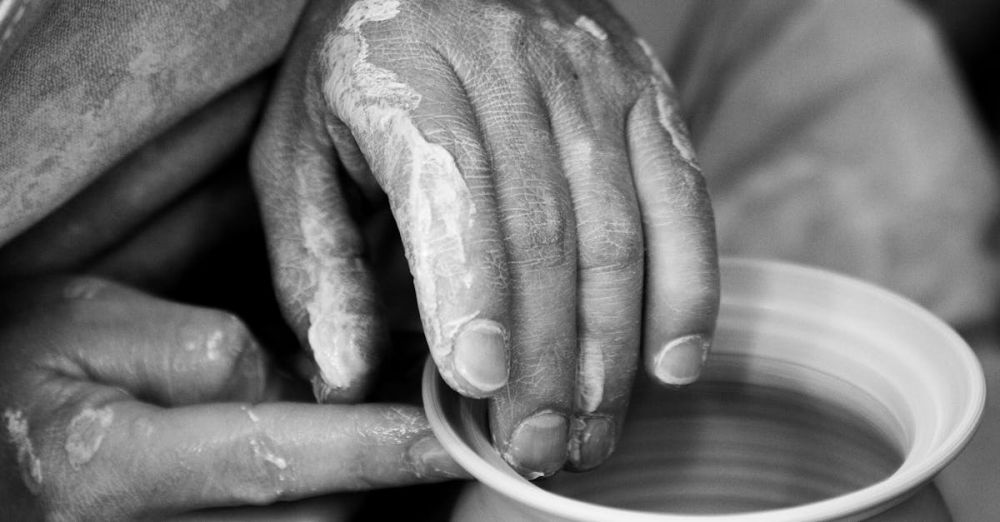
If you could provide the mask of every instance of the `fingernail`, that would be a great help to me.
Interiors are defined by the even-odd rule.
[[[487,394],[498,390],[507,383],[508,375],[507,352],[504,331],[500,325],[494,321],[477,319],[467,323],[455,340],[453,359],[455,370],[458,376],[473,389]]]
[[[561,468],[566,460],[568,448],[568,421],[565,416],[551,411],[538,413],[522,421],[513,433],[505,455],[511,464],[530,479],[553,474]]]
[[[584,427],[576,432],[570,442],[569,459],[574,469],[579,471],[588,470],[596,467],[605,461],[613,451],[615,439],[615,425],[610,419],[603,417],[583,418]]]
[[[341,388],[331,386],[322,379],[321,375],[316,375],[310,381],[313,389],[313,393],[318,403],[327,404],[357,403],[365,397],[367,391],[365,387]]]
[[[703,335],[689,335],[674,340],[666,345],[655,358],[654,374],[662,383],[674,385],[684,385],[695,381],[699,375],[708,353],[709,343]]]
[[[469,478],[468,473],[456,463],[437,439],[432,434],[412,444],[408,451],[409,458],[418,477],[425,478]]]

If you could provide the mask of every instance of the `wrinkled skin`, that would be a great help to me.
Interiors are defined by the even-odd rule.
[[[952,321],[968,321],[990,311],[996,293],[982,239],[996,205],[995,168],[967,112],[932,27],[904,3],[748,2],[664,2],[662,15],[638,20],[674,76],[715,204],[723,252],[778,257],[833,267],[896,289]],[[291,35],[301,2],[210,2],[150,4],[110,1],[61,3],[0,75],[0,193],[0,272],[7,280],[55,272],[95,273],[158,293],[166,291],[188,267],[198,265],[254,205],[242,183],[200,183],[254,128],[254,117],[264,95],[260,78],[244,83],[276,58]],[[44,313],[29,307],[0,328],[4,428],[1,496],[21,502],[0,504],[0,518],[114,518],[117,514],[173,511],[169,503],[207,506],[290,498],[358,487],[441,479],[443,474],[412,474],[339,482],[331,465],[347,461],[378,472],[380,459],[410,453],[396,444],[357,447],[323,444],[308,451],[325,467],[313,484],[281,493],[259,492],[272,475],[228,474],[226,465],[176,471],[196,447],[164,425],[163,445],[141,462],[169,477],[221,485],[216,491],[187,491],[146,507],[135,491],[168,492],[175,479],[158,484],[130,472],[144,455],[102,442],[86,465],[82,461],[94,439],[73,438],[76,470],[67,453],[68,426],[101,426],[111,411],[110,433],[130,411],[166,420],[195,413],[191,406],[168,407],[129,387],[108,391],[111,376],[134,384],[152,355],[184,353],[183,331],[202,332],[206,345],[216,327],[244,338],[227,314],[163,301],[131,290],[122,305],[61,300],[63,280],[2,294],[0,303],[46,302]],[[346,135],[334,105],[318,95],[300,96],[311,82],[320,92],[329,68],[289,65],[273,103],[297,106],[299,121],[281,123],[273,108],[258,142],[257,185],[285,176],[286,190],[274,192],[276,206],[264,209],[272,231],[294,227],[295,217],[281,218],[301,177],[266,146],[282,151],[281,128],[325,139]],[[378,173],[377,161],[343,158],[343,167],[326,158],[316,178],[340,180],[355,225],[395,227],[381,193],[398,171]],[[281,403],[281,410],[295,411],[296,421],[270,424],[271,440],[286,440],[303,425],[335,430],[362,414],[371,421],[360,432],[410,425],[423,435],[426,427],[397,405],[322,406]],[[248,426],[249,415],[219,400],[252,401],[270,412],[275,394],[234,396],[223,365],[217,374],[193,374],[205,392],[187,397],[228,424],[225,432]],[[286,311],[304,344],[309,341],[307,272],[289,266],[283,298]],[[368,240],[365,253],[378,284],[393,289],[409,284],[408,270],[384,253],[392,249]],[[433,98],[424,89],[412,118],[430,143],[455,143],[463,110],[438,123],[421,115]],[[303,62],[317,61],[340,20],[335,13],[318,13],[294,56]],[[53,379],[48,361],[69,356],[77,365],[114,359],[117,373]],[[211,462],[237,462],[259,472],[280,461],[233,459],[232,452],[253,456],[251,441],[240,439],[199,455]],[[601,51],[602,47],[568,10],[558,20],[562,33]],[[362,25],[372,60],[389,69],[391,56],[375,56],[378,27],[403,23],[400,17]],[[617,65],[640,80],[651,72],[632,46]],[[17,460],[30,440],[46,487],[30,494],[32,459]],[[615,42],[629,43],[615,24],[594,12],[587,16]],[[388,301],[383,319],[394,327],[407,323],[397,301]],[[475,141],[451,152],[460,168],[485,142]],[[623,79],[581,75],[580,85],[626,85]],[[447,56],[471,53],[482,38],[467,38]],[[414,90],[425,88],[402,66],[393,72]],[[537,148],[542,133],[522,133],[513,142]],[[162,369],[162,381],[190,382],[191,377]],[[53,322],[53,310],[89,320]],[[284,237],[271,237],[272,255],[280,259]],[[119,341],[142,335],[137,350],[126,350]],[[562,404],[577,391],[568,386],[554,395]],[[88,89],[81,89],[78,75],[88,71]],[[485,26],[479,18],[454,30]],[[87,490],[58,487],[58,483],[91,486]],[[431,41],[455,40],[436,30]],[[398,345],[383,360],[398,360]],[[217,99],[212,97],[243,82],[242,86]],[[14,368],[42,379],[22,379]],[[159,93],[152,101],[134,94]],[[180,119],[200,106],[196,118]]]
[[[280,400],[296,396],[288,378],[276,373],[265,352],[242,322],[230,313],[169,302],[101,278],[49,278],[7,289],[0,332],[0,402],[10,445],[4,448],[0,491],[4,491],[3,513],[17,519],[86,520],[136,519],[207,507],[249,504],[258,505],[330,492],[448,479],[464,475],[436,440],[418,406],[382,404],[332,406]]]
[[[315,357],[314,389],[323,402],[358,402],[370,390],[374,363],[386,355],[386,326],[361,229],[387,205],[402,235],[431,352],[448,382],[466,396],[493,397],[493,437],[508,461],[529,477],[598,465],[613,449],[644,336],[649,368],[666,382],[682,385],[696,377],[708,347],[718,299],[714,233],[707,193],[676,110],[669,78],[622,21],[603,3],[484,4],[466,1],[317,3],[305,13],[289,50],[253,148],[253,172],[271,254],[278,297],[288,322]],[[8,301],[27,303],[2,329],[6,378],[2,394],[7,432],[5,489],[16,493],[25,512],[59,519],[158,515],[182,509],[290,499],[317,493],[449,478],[461,475],[430,434],[419,410],[399,405],[330,406],[275,402],[269,367],[245,326],[227,314],[170,302],[103,280],[85,280],[97,290],[76,291],[73,279],[43,279],[8,290]],[[3,237],[10,238],[85,186],[81,193],[0,251],[0,266],[9,278],[83,269],[156,289],[205,249],[201,243],[225,233],[206,207],[241,200],[229,186],[191,191],[201,173],[231,153],[252,120],[244,112],[260,99],[260,82],[252,82],[209,104],[200,119],[188,119],[87,185],[144,137],[158,133],[218,86],[161,74],[154,66],[178,67],[155,42],[130,59],[130,41],[151,23],[142,9],[123,4],[117,24],[127,26],[110,69],[127,62],[126,75],[94,74],[83,97],[106,92],[113,98],[75,115],[80,91],[68,75],[41,87],[9,80],[16,99],[45,109],[18,108],[4,124],[7,150],[32,150],[9,157]],[[378,84],[355,84],[359,66],[395,83],[388,98],[378,99]],[[61,123],[112,129],[97,149],[81,142],[81,133]],[[141,97],[162,90],[166,81],[177,100],[160,100],[151,112]],[[94,31],[86,17],[56,10],[76,32]],[[192,487],[163,492],[161,479],[184,473]],[[185,47],[186,59],[213,67],[216,54]],[[31,136],[74,154],[43,161],[47,147],[32,146]],[[239,27],[229,20],[210,33],[218,45]],[[13,63],[45,50],[45,43],[29,41]],[[72,55],[77,38],[54,38],[51,45]],[[170,158],[194,151],[197,159],[180,168]],[[251,74],[259,62],[232,60],[242,72]],[[156,444],[138,453],[135,436]],[[182,362],[201,351],[208,360]],[[13,67],[32,79],[34,68]],[[86,71],[87,55],[73,65]]]
[[[359,226],[366,218],[352,213],[352,198],[363,197],[371,208],[389,204],[403,239],[430,350],[446,382],[469,397],[492,397],[491,422],[495,444],[508,461],[527,476],[549,475],[565,465],[588,470],[610,454],[624,412],[642,338],[649,372],[668,384],[686,384],[695,378],[706,353],[718,304],[718,280],[712,215],[705,186],[676,113],[670,81],[623,21],[601,2],[438,2],[358,1],[341,9],[319,2],[305,13],[256,141],[253,168],[268,235],[277,291],[287,318],[315,355],[318,368],[315,387],[321,401],[355,400],[364,393],[383,346],[385,327]]]

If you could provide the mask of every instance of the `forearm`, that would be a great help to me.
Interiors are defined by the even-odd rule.
[[[239,2],[222,9],[208,2],[138,4],[131,2],[78,2],[57,4],[49,11],[7,61],[0,76],[0,194],[0,243],[5,243],[60,205],[121,159],[192,112],[279,59],[304,2]]]

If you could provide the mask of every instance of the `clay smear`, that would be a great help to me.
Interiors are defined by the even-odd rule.
[[[221,355],[220,347],[224,337],[224,333],[220,330],[214,330],[205,341],[205,348],[206,358],[210,361],[218,360]]]
[[[65,448],[69,462],[74,469],[78,469],[89,462],[99,450],[114,416],[112,410],[108,407],[97,409],[86,408],[73,418],[68,427]]]
[[[253,409],[249,406],[243,405],[239,407],[247,416],[252,423],[257,423],[260,419],[258,415],[254,413]]]
[[[595,38],[601,41],[606,41],[608,36],[606,32],[595,21],[588,17],[582,15],[577,18],[574,25],[578,28],[586,32]]]
[[[595,411],[600,405],[603,399],[606,372],[602,350],[603,347],[593,342],[581,342],[579,344],[581,350],[577,364],[577,377],[575,407],[587,413]],[[581,165],[588,168],[594,164],[593,149],[582,141],[567,150],[570,156]]]
[[[395,218],[402,228],[407,257],[414,279],[425,331],[433,354],[439,362],[451,352],[454,336],[463,324],[476,317],[476,313],[448,322],[441,322],[439,311],[458,293],[471,287],[475,278],[466,265],[464,230],[470,226],[475,212],[468,188],[452,156],[442,147],[427,141],[414,123],[412,113],[419,105],[421,96],[392,72],[368,62],[368,44],[362,32],[363,25],[394,19],[399,14],[400,2],[393,0],[362,0],[352,6],[325,48],[331,69],[324,87],[325,95],[337,114],[350,128],[377,175],[401,177],[397,179],[380,179],[380,184],[387,190]],[[451,367],[446,366],[441,370],[446,379],[451,379]]]
[[[281,496],[285,488],[279,484],[289,480],[294,480],[293,470],[288,460],[278,454],[273,448],[274,444],[272,440],[266,437],[259,438],[253,437],[249,441],[253,461],[252,465],[257,469],[265,473],[269,479],[270,483],[275,485],[275,492],[276,496]]]
[[[193,353],[197,352],[203,354],[205,360],[210,361],[217,361],[225,355],[226,346],[223,342],[225,339],[225,331],[217,329],[212,331],[205,337],[186,341],[183,346],[185,351]],[[189,364],[183,364],[180,359],[175,362],[175,370],[180,371],[188,371],[190,368]],[[200,361],[194,362],[199,363]]]
[[[23,482],[30,492],[37,494],[40,490],[42,482],[42,472],[40,460],[35,456],[33,445],[29,437],[29,427],[22,411],[7,409],[3,412],[9,439],[16,449],[17,462],[21,472]]]
[[[280,471],[285,470],[288,466],[286,459],[277,455],[266,443],[256,439],[251,439],[250,443],[252,451],[255,457]]]
[[[696,161],[694,151],[687,135],[686,127],[679,110],[671,95],[675,90],[669,76],[660,63],[651,47],[642,38],[637,38],[636,42],[643,50],[649,60],[654,74],[653,78],[656,91],[656,103],[658,111],[660,125],[668,134],[674,147],[686,163],[695,170],[701,171]]]
[[[580,356],[578,378],[578,407],[585,412],[590,413],[597,410],[603,399],[605,376],[605,368],[602,347],[595,343],[581,343],[582,350]]]
[[[335,282],[342,279],[340,275],[350,268],[343,266],[345,262],[361,263],[361,260],[336,257],[332,239],[324,217],[325,213],[305,197],[299,220],[310,265],[309,274],[316,279],[312,281],[315,293],[305,306],[310,322],[307,337],[322,378],[324,387],[347,390],[369,368],[362,356],[363,348],[356,332],[368,330],[367,324],[371,319],[350,309],[353,299],[343,285]],[[358,266],[352,271],[360,273],[363,267]]]

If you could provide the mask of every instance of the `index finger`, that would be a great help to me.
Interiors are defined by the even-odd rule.
[[[42,438],[35,442],[44,476],[57,478],[51,487],[61,492],[56,502],[84,510],[74,516],[112,519],[154,516],[208,507],[264,504],[334,492],[435,481],[464,476],[432,434],[420,408],[400,405],[323,405],[299,403],[223,403],[164,409],[134,401],[82,404],[59,418],[64,420],[30,435]]]

